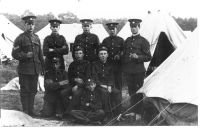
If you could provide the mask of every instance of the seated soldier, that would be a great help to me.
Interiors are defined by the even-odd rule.
[[[114,84],[113,69],[112,65],[107,62],[108,54],[108,50],[104,45],[100,46],[98,54],[99,58],[99,60],[95,62],[92,63],[92,76],[95,81],[96,81],[97,87],[100,91],[101,96],[102,98],[103,108],[105,112],[106,116],[105,120],[103,121],[107,122],[112,116],[112,110],[113,109],[116,111],[113,114],[117,114],[121,113],[121,96],[120,91],[113,86]]]
[[[50,117],[55,116],[60,119],[62,118],[64,110],[60,94],[61,90],[63,89],[67,90],[65,89],[71,90],[71,87],[67,84],[69,83],[67,79],[67,72],[64,70],[58,68],[61,66],[60,59],[58,58],[54,58],[53,63],[54,61],[54,69],[50,70],[49,70],[45,73],[44,80],[45,93],[44,96],[44,103],[43,108],[41,112],[42,116],[46,117]]]
[[[102,102],[100,96],[99,91],[100,90],[96,89],[96,84],[93,80],[89,79],[88,78],[88,82],[86,84],[86,88],[83,93],[81,97],[81,104],[78,110],[73,110],[69,113],[76,119],[77,122],[86,124],[101,125],[101,120],[103,120],[105,114],[102,107]]]
[[[79,46],[76,46],[74,50],[75,56],[75,58],[73,62],[69,65],[68,72],[69,83],[72,88],[72,98],[68,107],[66,108],[65,112],[66,116],[72,109],[72,108],[77,107],[80,103],[80,97],[85,87],[85,81],[89,78],[90,74],[90,63],[88,61],[84,60],[83,61],[84,52],[83,48]],[[61,97],[66,97],[65,94],[69,94],[63,91],[61,95],[63,96]]]

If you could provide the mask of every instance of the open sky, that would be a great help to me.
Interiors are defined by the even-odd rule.
[[[199,0],[0,0],[0,13],[9,13],[13,14],[22,15],[24,11],[28,9],[29,10],[37,15],[38,14],[46,14],[50,12],[51,12],[55,15],[59,14],[60,13],[64,13],[69,11],[75,14],[80,18],[105,18],[109,19],[120,18],[125,18],[144,17],[147,13],[148,10],[153,11],[161,10],[171,14],[172,15],[178,17],[186,18],[193,17],[197,17],[198,13],[198,8],[200,8],[198,3]]]

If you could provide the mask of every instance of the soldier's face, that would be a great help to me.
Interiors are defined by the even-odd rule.
[[[83,58],[84,54],[82,50],[78,50],[80,51],[75,51],[75,58],[78,60],[83,60]]]
[[[59,32],[60,26],[51,26],[50,28],[52,31],[52,33],[56,33],[55,34]]]
[[[90,32],[91,26],[92,25],[82,25],[83,32],[88,33]]]
[[[35,23],[27,23],[29,22],[25,23],[25,30],[31,32],[33,32],[35,27]]]
[[[98,54],[99,56],[100,61],[105,62],[107,61],[108,56],[108,52],[103,50],[98,52],[100,53]]]
[[[131,26],[131,30],[132,34],[137,34],[139,31],[139,26],[137,25],[133,26]]]
[[[114,29],[109,29],[109,32],[110,36],[115,36],[117,32],[117,28],[112,28]]]

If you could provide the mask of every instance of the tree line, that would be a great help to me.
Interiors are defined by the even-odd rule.
[[[184,31],[193,31],[197,26],[197,18],[184,18],[176,17],[172,16],[174,19],[178,24]],[[53,14],[53,13],[50,12],[50,13],[42,15],[37,15],[35,30],[35,32],[37,32],[39,31],[47,25],[49,20],[55,17]],[[126,18],[115,19],[111,19],[99,18],[97,19],[93,19],[95,24],[103,24],[104,27],[107,31],[107,28],[105,24],[109,22],[112,22],[113,20],[119,23],[118,28],[117,27],[118,32],[122,29],[125,24],[127,20]],[[80,23],[79,20],[80,20],[76,15],[71,12],[66,12],[68,13],[60,13],[58,16],[58,18],[62,20],[64,24],[79,23]],[[29,10],[25,10],[25,11],[21,16],[14,14],[3,13],[8,19],[22,30],[24,30],[24,26],[22,21],[21,23],[21,18],[24,14],[31,13]]]

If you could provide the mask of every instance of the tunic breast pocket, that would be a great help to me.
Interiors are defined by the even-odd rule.
[[[38,54],[40,46],[38,42],[33,41],[34,47],[33,45],[34,52],[37,52]]]
[[[132,44],[132,47],[135,53],[136,52],[137,54],[141,54],[141,46],[139,45],[134,44],[133,46]]]
[[[23,45],[22,43],[22,48],[23,52],[28,53],[28,52],[32,52],[32,47],[31,43],[24,43]]]
[[[60,39],[56,41],[56,47],[58,48],[60,48],[65,45],[64,44],[62,41],[62,39],[61,41]]]

